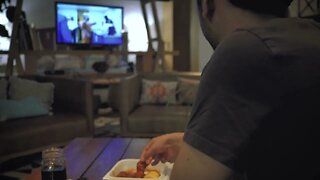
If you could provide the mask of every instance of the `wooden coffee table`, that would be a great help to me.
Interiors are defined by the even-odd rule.
[[[68,179],[76,180],[84,176],[87,180],[95,180],[102,179],[105,174],[121,159],[134,158],[139,158],[144,146],[148,143],[150,139],[134,138],[76,138],[69,144],[64,148],[64,152],[66,161],[67,171],[67,175]],[[34,169],[31,175],[25,178],[27,180],[41,180],[41,171],[39,167],[38,169]]]

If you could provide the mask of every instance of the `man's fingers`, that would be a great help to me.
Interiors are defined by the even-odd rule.
[[[160,154],[156,154],[153,158],[153,162],[152,160],[151,165],[155,166],[156,165],[157,165],[162,158],[162,155]]]
[[[150,158],[146,159],[146,161],[145,161],[147,165],[151,164],[151,163],[153,159],[153,157],[148,157]]]
[[[162,157],[161,160],[162,163],[166,163],[168,160],[164,157]]]
[[[159,159],[154,159],[151,164],[153,166],[157,165],[159,163]]]
[[[142,161],[146,161],[148,158],[150,152],[149,151],[153,144],[153,140],[151,140],[145,147],[143,151],[140,156],[140,160]]]
[[[145,150],[149,150],[150,148],[150,146],[151,148],[154,143],[154,140],[153,139],[146,145]]]

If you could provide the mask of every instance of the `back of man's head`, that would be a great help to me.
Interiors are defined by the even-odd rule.
[[[253,12],[259,14],[271,15],[279,17],[286,17],[288,12],[288,7],[291,3],[294,0],[229,0],[233,5],[243,9],[245,9]]]

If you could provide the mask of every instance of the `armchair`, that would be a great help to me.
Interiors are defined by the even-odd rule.
[[[112,108],[120,114],[120,126],[122,136],[141,137],[151,137],[162,134],[179,131],[183,131],[189,119],[192,107],[192,105],[178,102],[171,104],[164,104],[142,103],[140,101],[142,90],[142,79],[165,82],[177,82],[178,85],[176,91],[178,94],[178,89],[180,85],[179,80],[181,78],[199,81],[200,77],[200,73],[179,73],[173,72],[171,73],[145,73],[137,74],[127,77],[121,79],[120,83],[111,86],[109,93],[109,103]]]

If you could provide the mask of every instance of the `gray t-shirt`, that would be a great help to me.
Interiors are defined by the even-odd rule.
[[[220,43],[203,71],[197,97],[190,120],[187,127],[184,138],[185,142],[237,172],[245,172],[248,179],[273,179],[287,179],[291,177],[306,179],[313,179],[320,170],[320,150],[317,146],[320,138],[320,127],[318,122],[320,120],[320,26],[315,21],[292,18],[288,19],[274,19],[258,27],[237,30]]]

